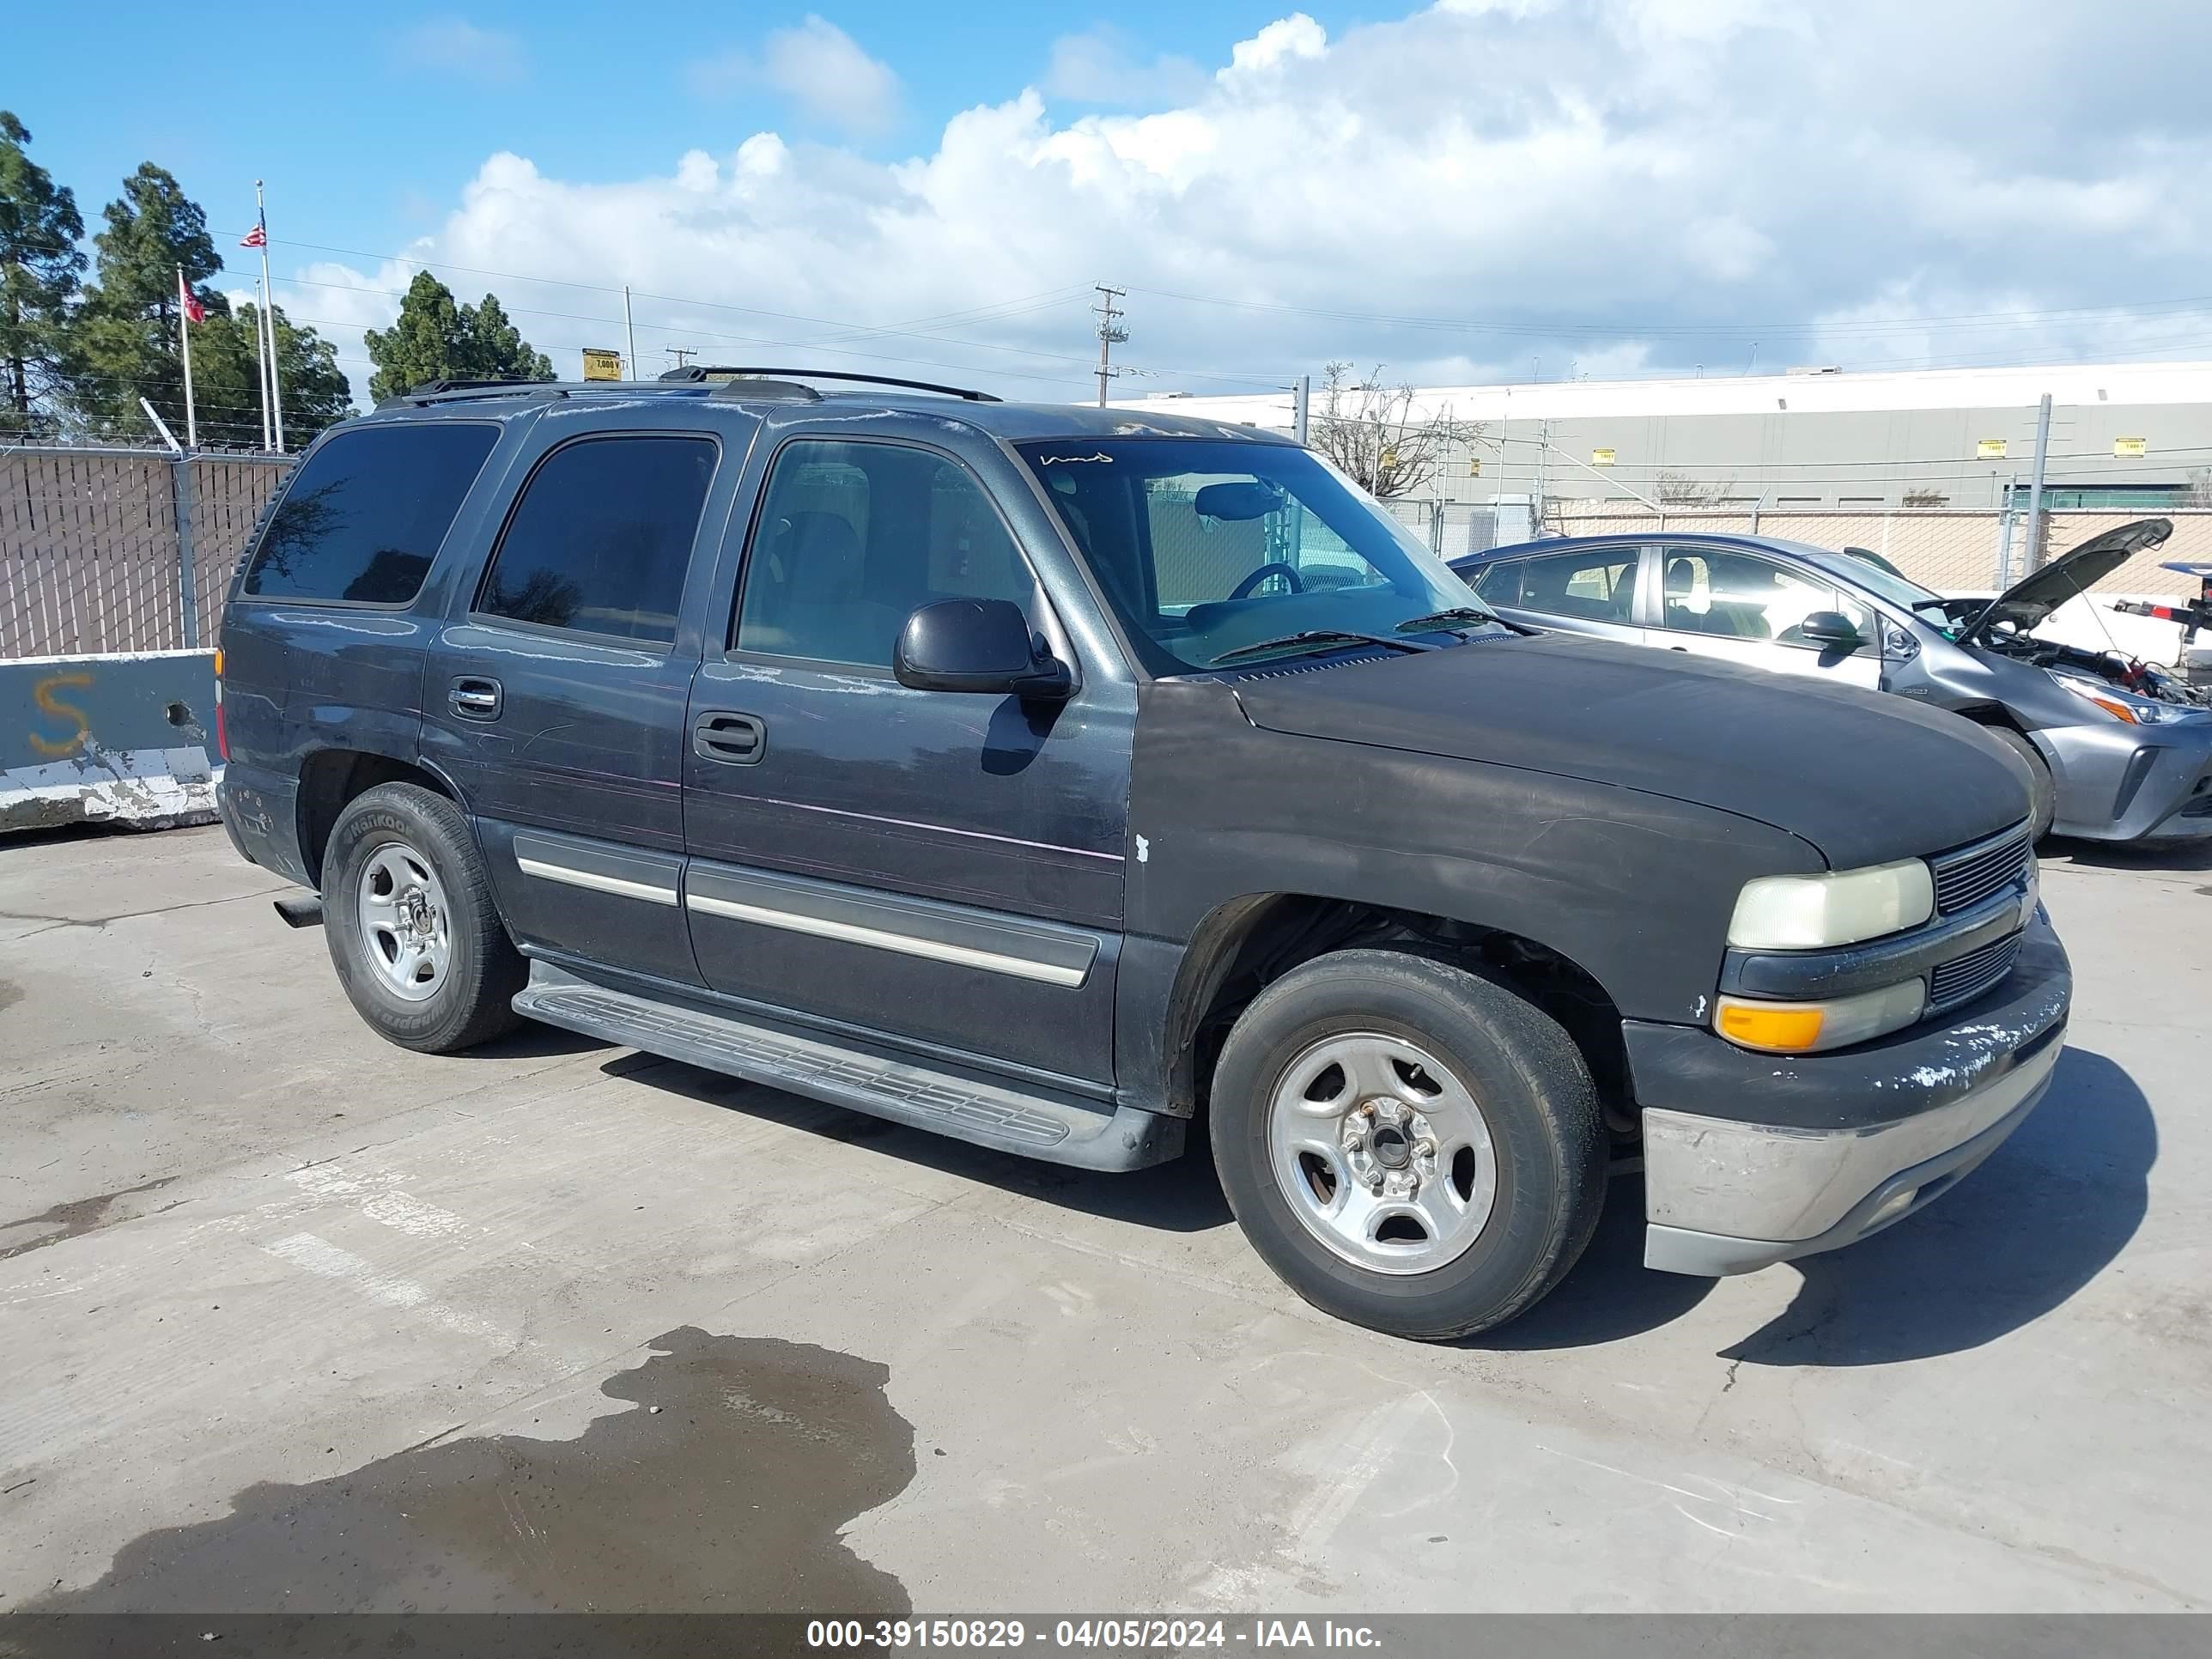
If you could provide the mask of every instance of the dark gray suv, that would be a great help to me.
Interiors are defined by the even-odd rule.
[[[531,1018],[991,1146],[1096,1170],[1131,1170],[1176,1156],[1196,1121],[1254,1248],[1316,1305],[1382,1330],[1434,1339],[1494,1326],[1544,1295],[1585,1245],[1610,1173],[1643,1164],[1651,1266],[1727,1273],[1849,1243],[1928,1202],[1989,1153],[2043,1093],[2063,1042],[2071,979],[2036,896],[2027,777],[2010,754],[1949,715],[1838,687],[1780,701],[1735,669],[1510,626],[1321,459],[1250,429],[899,386],[823,391],[840,377],[738,368],[649,385],[428,386],[321,436],[250,545],[230,595],[221,647],[222,812],[242,855],[319,892],[337,978],[368,1022],[397,1043],[446,1053]]]

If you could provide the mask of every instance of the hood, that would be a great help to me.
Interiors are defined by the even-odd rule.
[[[1959,716],[1892,696],[1635,647],[1558,635],[1476,641],[1412,656],[1346,663],[1312,671],[1225,676],[1254,724],[1282,733],[1453,757],[1637,790],[1730,812],[1799,836],[1840,869],[1933,853],[1995,833],[2028,816],[2027,781],[2021,764]]]
[[[1961,644],[1984,641],[1988,630],[1998,623],[2008,623],[2022,634],[2032,633],[2057,609],[2103,580],[2137,552],[2163,544],[2173,532],[2171,520],[2152,519],[2133,522],[2100,534],[2034,571],[1989,604],[1959,635]]]

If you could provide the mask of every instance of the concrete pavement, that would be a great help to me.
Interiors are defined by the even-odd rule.
[[[1996,1158],[1931,1209],[1851,1251],[1725,1282],[1649,1275],[1638,1266],[1637,1183],[1620,1182],[1593,1251],[1553,1299],[1510,1328],[1454,1348],[1394,1342],[1325,1320],[1280,1287],[1246,1249],[1202,1160],[1136,1176],[1095,1176],[1022,1163],[665,1062],[537,1030],[463,1059],[411,1056],[373,1037],[337,991],[319,931],[288,931],[268,908],[274,884],[210,830],[0,845],[0,1607],[259,1609],[554,1607],[875,1610],[2154,1610],[2212,1606],[2212,1509],[2194,1472],[2206,1447],[2212,1139],[2202,1050],[2212,972],[2202,949],[2212,855],[2049,857],[2044,887],[2081,979],[2072,1045],[2051,1097]]]

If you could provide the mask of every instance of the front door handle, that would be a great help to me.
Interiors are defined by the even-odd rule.
[[[694,752],[708,760],[732,764],[757,764],[765,754],[765,726],[758,718],[732,711],[710,711],[698,715],[694,726]]]
[[[480,720],[497,720],[503,708],[503,689],[498,680],[480,677],[464,677],[453,679],[450,690],[450,703],[455,713],[465,718]]]

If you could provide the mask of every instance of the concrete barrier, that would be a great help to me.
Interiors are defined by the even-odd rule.
[[[80,822],[102,822],[156,829],[214,820],[217,759],[216,684],[211,651],[165,652],[0,659],[0,832],[40,829]]]

